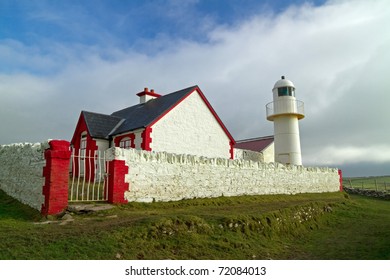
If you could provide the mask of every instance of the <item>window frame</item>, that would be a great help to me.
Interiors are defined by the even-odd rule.
[[[278,90],[278,95],[279,97],[290,96],[295,97],[295,89],[294,87],[286,86],[284,87],[279,87]]]
[[[125,149],[130,149],[131,147],[131,138],[129,137],[125,137],[121,139],[119,143],[119,147]]]

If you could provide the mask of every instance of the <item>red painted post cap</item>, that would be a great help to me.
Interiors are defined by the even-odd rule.
[[[65,140],[50,140],[49,143],[51,150],[60,151],[69,151],[70,147],[70,142]]]

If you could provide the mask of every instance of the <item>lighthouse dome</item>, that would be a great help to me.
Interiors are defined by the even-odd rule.
[[[284,97],[288,96],[291,97],[295,97],[295,87],[293,83],[289,80],[285,79],[285,76],[282,76],[281,79],[276,82],[272,91],[274,95],[274,99],[280,97]]]
[[[284,76],[282,76],[281,79],[276,82],[273,89],[284,87],[291,87],[295,88],[294,84],[289,80],[284,78],[286,77]]]

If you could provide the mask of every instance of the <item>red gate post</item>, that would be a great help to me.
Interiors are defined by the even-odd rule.
[[[128,191],[129,187],[129,183],[125,183],[125,176],[128,172],[128,167],[126,165],[124,160],[115,160],[115,159],[107,163],[109,164],[108,169],[109,174],[108,181],[108,203],[115,203],[124,204],[128,202],[124,197],[125,191]]]
[[[342,170],[339,169],[338,172],[339,176],[340,188],[340,192],[344,191],[343,190],[343,183]]]
[[[43,174],[45,181],[43,188],[44,202],[41,209],[41,214],[46,215],[54,215],[62,212],[68,207],[68,196],[69,166],[71,154],[69,142],[64,140],[52,140],[49,142],[50,148],[45,151],[46,166],[43,169]]]

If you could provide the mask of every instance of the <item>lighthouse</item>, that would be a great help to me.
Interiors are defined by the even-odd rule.
[[[304,118],[304,104],[302,101],[296,100],[295,93],[295,86],[291,81],[282,76],[281,79],[276,82],[272,90],[273,94],[273,102],[268,103],[266,106],[266,110],[267,120],[274,122],[274,149],[275,161],[283,164],[302,165],[301,148],[300,143],[299,126],[298,121]]]

